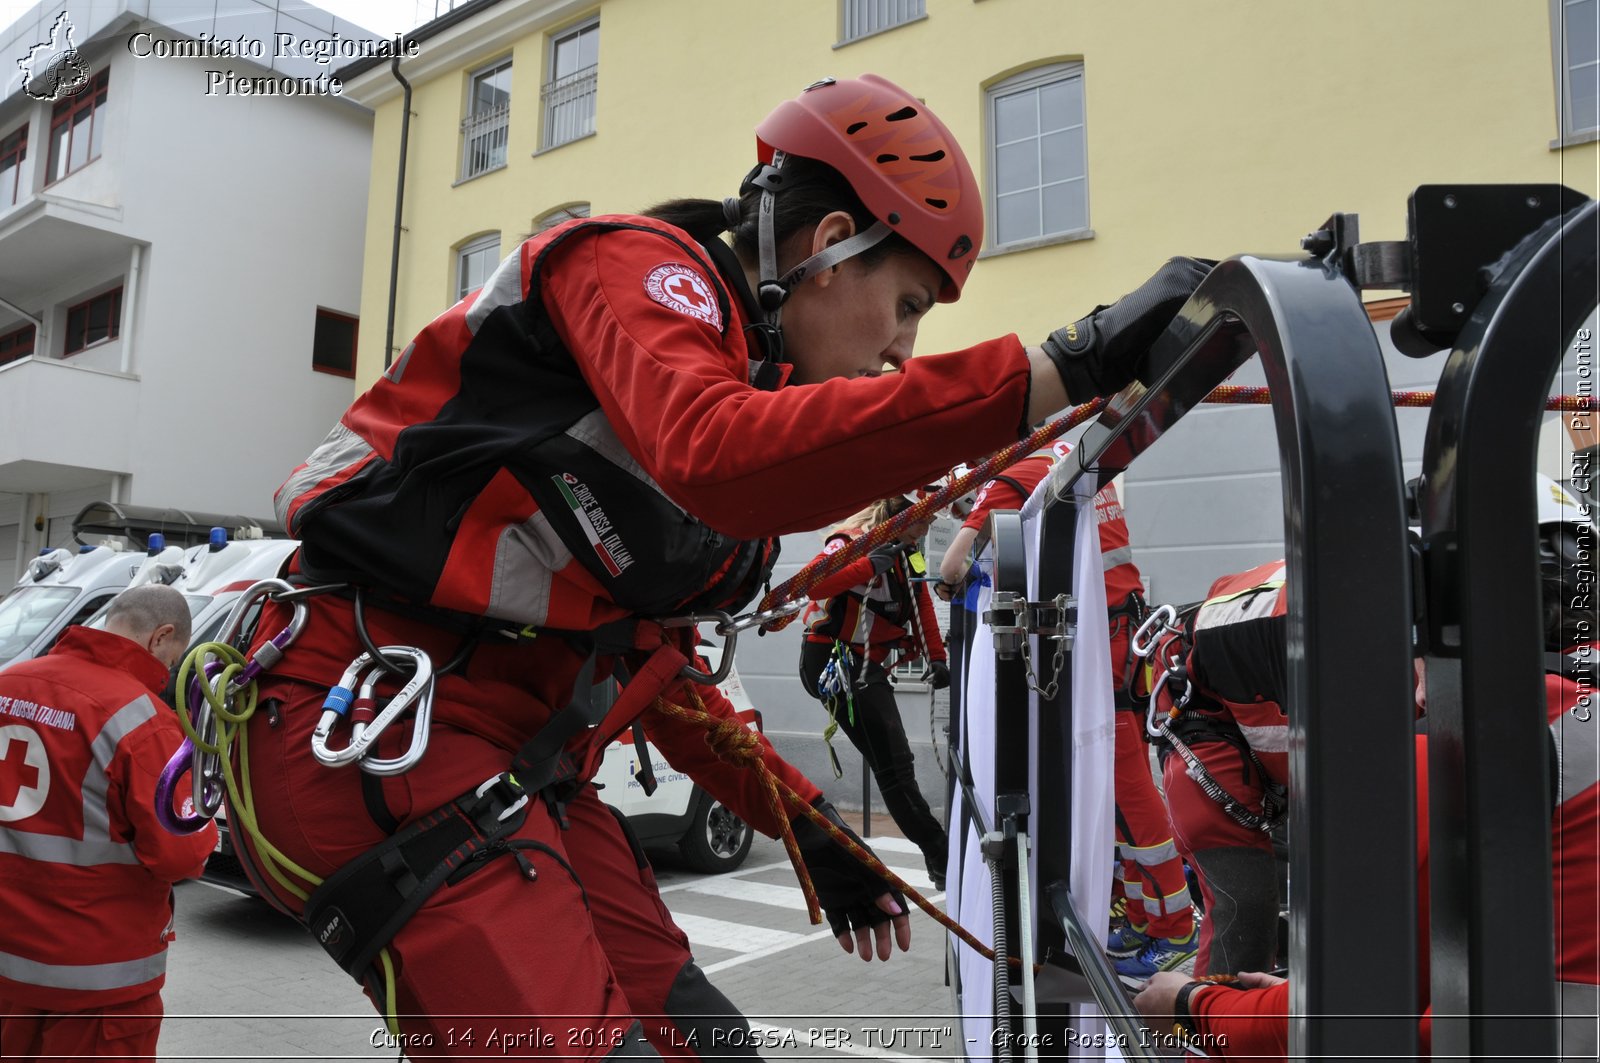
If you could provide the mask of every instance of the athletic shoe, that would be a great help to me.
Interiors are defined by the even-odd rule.
[[[1144,932],[1135,928],[1130,924],[1125,924],[1112,930],[1108,936],[1105,954],[1114,959],[1120,959],[1134,957],[1145,949],[1152,943],[1152,939]]]
[[[1198,928],[1183,938],[1177,939],[1154,938],[1137,954],[1115,959],[1113,964],[1118,974],[1144,980],[1161,971],[1170,970],[1182,964],[1194,955],[1198,944]]]

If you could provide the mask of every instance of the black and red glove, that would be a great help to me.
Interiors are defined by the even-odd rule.
[[[1134,380],[1149,349],[1217,262],[1198,258],[1174,257],[1140,287],[1109,306],[1100,306],[1079,321],[1052,332],[1041,345],[1059,372],[1071,402],[1078,403],[1115,394]]]

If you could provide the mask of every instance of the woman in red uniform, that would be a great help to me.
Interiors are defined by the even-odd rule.
[[[816,528],[1017,439],[1028,425],[1069,404],[1119,390],[1209,267],[1176,258],[1136,291],[1029,346],[1009,335],[948,355],[910,360],[922,315],[959,297],[982,242],[982,195],[958,144],[919,99],[878,77],[817,82],[758,125],[758,160],[734,199],[673,201],[646,214],[579,219],[530,238],[474,292],[429,324],[277,492],[278,513],[303,543],[293,567],[307,581],[344,583],[343,592],[310,597],[307,628],[261,685],[266,707],[248,725],[249,756],[263,836],[313,874],[361,885],[350,897],[325,886],[309,907],[275,883],[265,884],[358,979],[371,969],[374,893],[401,906],[380,924],[395,972],[401,1032],[437,1052],[473,1055],[504,1024],[483,1016],[518,1015],[518,1031],[570,1054],[695,1055],[743,1047],[744,1019],[701,975],[625,828],[587,785],[596,750],[637,710],[665,758],[762,831],[779,830],[754,773],[722,761],[699,728],[650,708],[655,692],[681,704],[692,697],[676,677],[694,632],[643,620],[744,606],[767,578],[780,534]],[[452,669],[435,686],[430,749],[413,771],[379,780],[320,764],[307,749],[329,688],[366,644],[416,646]],[[796,830],[832,929],[864,959],[910,941],[907,917],[891,893],[802,817]],[[597,728],[565,715],[580,668],[593,656],[600,676],[620,667],[630,676],[616,714]],[[764,745],[766,764],[807,799],[819,792]],[[447,875],[430,873],[424,852],[463,852],[481,852]],[[264,637],[288,616],[280,605],[261,622]],[[728,704],[700,688],[713,715],[731,716]]]
[[[950,685],[946,653],[927,585],[913,569],[912,556],[930,524],[926,521],[907,527],[898,540],[887,542],[812,587],[798,672],[806,692],[821,701],[872,770],[884,802],[898,828],[921,849],[934,887],[943,890],[949,844],[944,826],[932,812],[917,783],[914,760],[889,674],[898,663],[925,660],[934,690]],[[912,504],[911,498],[901,496],[876,503],[829,533],[822,556],[830,555]]]

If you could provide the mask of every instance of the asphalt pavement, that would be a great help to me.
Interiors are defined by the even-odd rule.
[[[711,980],[746,1014],[766,1058],[844,1061],[864,1058],[947,1059],[958,1054],[951,993],[944,983],[945,934],[925,913],[913,912],[913,949],[870,964],[842,952],[827,928],[809,925],[798,885],[780,843],[758,837],[744,867],[726,875],[704,876],[655,861],[662,894]],[[385,1045],[383,1024],[353,981],[334,965],[301,928],[260,901],[192,881],[178,886],[177,938],[171,947],[159,1059],[200,1061],[394,1059],[397,1051]],[[932,889],[914,846],[902,838],[880,835],[868,840],[896,873],[925,892]],[[531,1058],[531,1051],[514,1048],[504,1058]]]

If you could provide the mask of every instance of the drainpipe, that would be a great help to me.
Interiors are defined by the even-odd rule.
[[[412,87],[400,73],[400,57],[397,53],[392,59],[391,71],[393,76],[401,85],[404,93],[402,103],[403,109],[395,199],[395,211],[390,271],[384,361],[386,371],[391,365],[393,358],[399,258],[402,229],[402,211],[405,180]]]
[[[121,370],[125,375],[133,372],[135,339],[138,333],[136,311],[142,264],[142,245],[135,243],[131,250],[127,277],[124,284],[124,297],[122,303],[126,326],[121,328]]]

